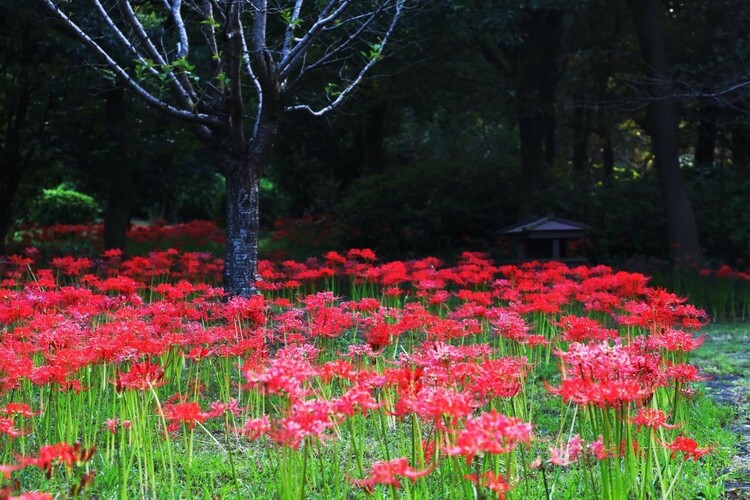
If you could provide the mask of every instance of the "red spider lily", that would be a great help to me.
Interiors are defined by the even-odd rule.
[[[7,500],[51,500],[54,498],[52,494],[44,492],[38,492],[29,492],[16,496],[9,496]]]
[[[485,487],[490,490],[496,493],[498,500],[503,500],[505,497],[505,493],[510,490],[510,485],[506,482],[504,477],[500,474],[496,474],[492,471],[487,471],[478,476],[474,474],[463,476],[467,479],[481,487]]]
[[[113,435],[117,433],[118,428],[121,427],[125,429],[129,429],[131,427],[131,423],[128,419],[121,422],[116,418],[112,419],[107,419],[105,422],[105,426],[109,432],[113,434]]]
[[[433,469],[431,468],[419,471],[412,468],[408,465],[408,460],[402,457],[387,461],[376,462],[372,464],[370,473],[365,480],[353,480],[352,482],[357,486],[362,488],[371,493],[377,484],[390,485],[399,488],[401,487],[399,476],[406,478],[413,482],[422,477],[429,475]]]
[[[694,350],[701,346],[705,340],[705,336],[695,338],[689,333],[669,328],[662,332],[658,332],[649,336],[647,342],[647,346],[652,349],[664,349],[668,351],[689,352]]]
[[[0,418],[0,435],[4,434],[8,435],[11,439],[14,438],[19,437],[24,435],[24,432],[13,427],[14,421],[10,418]]]
[[[229,402],[225,403],[220,401],[217,401],[210,403],[210,410],[205,413],[209,418],[216,418],[226,413],[228,413],[234,416],[238,416],[247,408],[240,407],[236,398],[230,398]]]
[[[65,274],[71,276],[80,276],[83,272],[92,268],[93,264],[88,258],[76,258],[67,256],[65,257],[54,258],[52,262],[53,267],[60,269]]]
[[[703,456],[711,452],[715,447],[715,445],[707,448],[698,448],[698,442],[684,436],[679,436],[671,443],[659,443],[666,448],[672,451],[670,457],[673,459],[677,452],[683,452],[683,460],[691,459],[696,461]]]
[[[699,374],[699,370],[697,366],[688,364],[674,364],[667,367],[666,372],[667,377],[679,383],[687,383],[699,381],[706,381],[708,378]]]
[[[19,464],[10,464],[12,465],[4,464],[0,464],[0,474],[2,474],[6,480],[9,479],[12,473],[25,467]],[[4,498],[3,494],[5,490],[0,489],[0,498]]]
[[[557,323],[559,329],[563,340],[567,342],[582,342],[595,341],[600,342],[619,337],[617,331],[605,328],[595,320],[585,317],[580,317],[572,315],[567,315],[560,318]]]
[[[175,431],[181,421],[191,431],[197,423],[203,423],[213,415],[210,413],[203,412],[199,404],[195,402],[185,402],[172,405],[164,405],[164,418],[171,423],[169,427],[169,431]]]
[[[322,440],[326,430],[334,427],[337,423],[335,416],[335,407],[333,402],[327,400],[313,399],[295,403],[291,408],[290,415],[274,423],[269,432],[271,439],[280,444],[297,450],[305,438],[311,437]]]
[[[271,431],[271,423],[267,415],[263,415],[262,417],[253,419],[248,419],[240,430],[240,432],[246,439],[255,440],[268,433]]]
[[[504,338],[517,341],[521,341],[527,334],[529,327],[518,313],[505,309],[496,309],[488,310],[487,315],[491,325],[493,326],[494,332]]]
[[[404,415],[408,413],[414,413],[421,417],[434,422],[437,427],[444,428],[443,417],[449,418],[452,422],[470,415],[475,405],[466,394],[441,387],[424,387],[415,395],[404,394],[398,402],[394,411],[395,415]]]
[[[465,457],[468,466],[474,457],[485,453],[496,454],[506,453],[514,449],[519,442],[530,443],[532,436],[533,425],[517,418],[509,417],[494,411],[483,413],[479,417],[467,419],[464,429],[460,431],[455,441],[455,445],[446,447],[446,454],[453,456],[459,455]]]
[[[511,358],[505,357],[484,361],[478,366],[478,370],[470,376],[470,380],[466,387],[470,391],[480,397],[502,397],[507,398],[515,396],[522,388],[522,380],[528,371],[527,358]]]
[[[130,371],[126,373],[119,372],[115,381],[116,391],[121,392],[127,389],[145,391],[162,385],[167,381],[163,380],[164,374],[164,369],[160,366],[147,361],[140,363],[134,363],[131,367]]]
[[[42,412],[33,412],[28,404],[22,403],[8,403],[4,408],[0,408],[0,413],[5,413],[11,415],[18,415],[22,417],[27,418],[40,415]]]
[[[311,377],[318,375],[319,371],[310,362],[302,351],[296,353],[292,351],[279,351],[276,358],[269,361],[267,365],[256,367],[243,366],[243,372],[249,388],[258,388],[265,394],[285,393],[293,400],[300,399],[308,393],[304,386],[305,381]],[[285,352],[290,356],[285,357]]]
[[[355,259],[359,258],[366,261],[375,261],[377,258],[375,253],[370,249],[350,249],[346,255],[348,259]]]
[[[632,423],[637,425],[638,430],[644,426],[650,429],[655,430],[659,428],[673,429],[679,426],[667,424],[667,415],[662,410],[654,408],[646,408],[644,407],[639,409],[638,413],[631,421]]]
[[[342,395],[340,398],[334,401],[334,408],[336,412],[344,415],[351,416],[359,412],[366,413],[371,410],[381,407],[383,403],[378,403],[372,396],[371,391],[361,386],[355,386]]]
[[[597,441],[590,442],[587,446],[587,450],[598,460],[603,460],[607,458],[611,458],[614,454],[614,453],[607,449],[604,444],[602,435],[600,435]]]
[[[577,434],[575,436],[571,437],[563,448],[550,447],[549,450],[551,455],[550,462],[555,465],[562,466],[567,466],[576,462],[583,452],[581,436]]]
[[[19,463],[24,467],[31,466],[35,466],[46,471],[47,477],[51,477],[53,466],[59,463],[70,467],[83,464],[89,461],[93,455],[95,448],[84,448],[78,443],[72,445],[67,443],[62,442],[54,445],[44,445],[39,450],[37,456],[33,457],[27,456],[19,457]]]

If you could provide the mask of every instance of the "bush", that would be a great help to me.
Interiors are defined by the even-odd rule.
[[[99,213],[99,206],[93,197],[79,192],[72,188],[69,184],[63,183],[52,189],[44,189],[41,194],[33,201],[29,214],[30,222],[44,226],[49,226],[57,224],[84,224],[93,222]]]
[[[362,178],[353,184],[336,209],[337,225],[333,233],[340,247],[369,247],[375,249],[379,255],[439,252],[455,249],[485,248],[493,242],[495,231],[513,222],[516,214],[513,181],[508,172],[515,172],[514,168],[500,168],[496,162],[482,162],[454,159],[424,162]]]

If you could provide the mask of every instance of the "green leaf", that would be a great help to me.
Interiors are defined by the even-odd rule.
[[[211,26],[212,28],[216,29],[220,28],[221,24],[215,20],[212,16],[210,16],[206,19],[204,20],[199,24]]]

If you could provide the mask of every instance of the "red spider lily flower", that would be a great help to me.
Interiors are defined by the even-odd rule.
[[[120,426],[120,420],[116,418],[112,419],[107,419],[105,422],[105,426],[109,432],[114,435],[118,432],[117,431]]]
[[[601,434],[597,440],[598,441],[590,442],[587,446],[588,451],[598,460],[603,460],[609,458],[615,455],[611,451],[606,448],[603,442],[603,437]]]
[[[567,342],[582,342],[595,341],[599,342],[604,341],[618,337],[617,331],[605,328],[598,322],[590,318],[571,315],[567,315],[560,318],[557,323],[562,339]]]
[[[230,398],[229,402],[226,403],[218,401],[210,403],[210,410],[206,414],[210,418],[216,418],[228,412],[234,416],[239,416],[247,408],[239,407],[238,400],[234,398]]]
[[[639,430],[644,426],[650,429],[655,430],[662,427],[668,429],[674,429],[680,425],[671,425],[666,423],[667,419],[667,416],[664,411],[654,408],[649,408],[641,407],[639,410],[637,415],[633,418],[631,422],[637,425],[637,429]]]
[[[470,376],[470,381],[466,386],[468,390],[481,397],[500,397],[507,398],[515,396],[522,388],[522,380],[529,370],[527,358],[520,358],[504,357],[485,361],[478,365],[478,370]]]
[[[256,440],[262,436],[268,434],[271,430],[271,423],[267,415],[263,415],[261,418],[249,419],[245,422],[239,432],[247,439]]]
[[[506,453],[514,449],[519,442],[531,443],[533,424],[523,422],[520,418],[508,417],[493,410],[488,413],[483,413],[479,417],[467,419],[466,425],[456,438],[455,445],[446,447],[446,454],[453,456],[460,455],[466,458],[467,464],[470,464],[474,456],[481,455],[485,453],[496,454]]]
[[[87,258],[76,258],[68,256],[62,257],[54,258],[52,262],[53,267],[60,269],[65,274],[69,276],[78,276],[92,267],[93,263]]]
[[[679,436],[671,443],[659,443],[666,448],[672,451],[670,458],[674,458],[674,457],[678,451],[683,453],[683,461],[691,458],[695,461],[701,457],[711,452],[715,447],[715,445],[707,448],[698,448],[698,442],[684,436]]]
[[[194,428],[196,423],[203,423],[211,417],[211,414],[203,412],[199,404],[195,402],[186,402],[173,405],[165,405],[164,412],[164,418],[172,423],[169,430],[176,430],[176,426],[181,422],[190,430]]]
[[[363,260],[371,262],[377,260],[376,254],[370,249],[364,248],[366,249],[350,249],[346,255],[348,259],[354,259],[359,258]]]
[[[18,415],[22,417],[27,418],[40,415],[42,412],[33,412],[28,404],[22,403],[8,403],[4,408],[0,408],[0,413],[5,413],[11,415]]]
[[[393,414],[400,415],[412,412],[423,418],[433,421],[437,428],[444,428],[443,417],[448,417],[454,422],[471,414],[475,405],[466,394],[441,387],[424,387],[415,395],[404,395],[398,402]]]
[[[510,485],[506,482],[504,477],[500,474],[496,474],[492,471],[487,471],[479,476],[473,474],[464,476],[465,479],[469,479],[472,483],[476,484],[480,487],[484,487],[496,493],[498,500],[503,500],[505,497],[505,493],[510,490]]]
[[[23,466],[35,466],[46,471],[47,477],[51,477],[53,466],[59,463],[70,467],[83,464],[89,461],[93,455],[95,448],[84,448],[78,443],[72,445],[67,443],[61,442],[61,443],[50,445],[45,445],[40,448],[37,456],[33,457],[25,456],[19,458],[19,463]]]
[[[512,340],[519,341],[526,337],[529,327],[518,313],[505,309],[494,309],[488,310],[487,315],[494,332],[504,338]]]
[[[571,437],[565,447],[560,448],[550,447],[549,450],[551,454],[550,460],[552,464],[560,466],[567,466],[576,462],[582,453],[582,442],[580,435],[576,434],[575,436]]]
[[[366,413],[371,410],[382,407],[382,403],[378,403],[372,396],[371,391],[361,386],[356,386],[350,389],[334,402],[334,408],[336,412],[344,415],[351,416],[355,414],[359,411]]]
[[[14,421],[10,418],[0,418],[0,435],[4,434],[8,435],[11,439],[22,436],[24,435],[23,431],[17,429],[13,427]]]
[[[413,482],[420,478],[428,475],[432,472],[433,468],[429,468],[421,471],[409,467],[407,458],[400,457],[389,461],[376,462],[372,464],[370,473],[365,480],[352,480],[353,484],[366,490],[371,493],[375,485],[379,484],[386,485],[391,485],[397,488],[401,486],[398,476],[406,478]]]
[[[647,346],[652,349],[664,349],[668,351],[688,352],[696,349],[702,345],[705,339],[705,336],[695,338],[689,333],[669,328],[662,332],[656,333],[649,336],[646,342]]]
[[[22,494],[18,496],[9,496],[7,500],[53,500],[53,495],[49,493],[43,492],[28,492]]]
[[[163,380],[164,374],[164,369],[160,366],[147,361],[140,363],[134,363],[131,367],[130,371],[125,373],[121,372],[116,376],[115,385],[117,392],[122,392],[127,389],[145,391],[158,387],[167,382]]]
[[[334,404],[327,400],[313,399],[295,403],[291,408],[290,415],[277,421],[269,433],[271,438],[277,443],[297,450],[305,438],[312,437],[322,440],[326,430],[335,427],[337,422],[334,416],[335,411]]]
[[[356,374],[357,370],[349,361],[339,359],[327,362],[320,370],[320,377],[322,381],[329,382],[336,377],[344,380],[352,380]]]
[[[25,467],[19,464],[0,464],[0,474],[2,474],[6,480],[10,479],[11,474],[16,471]],[[0,498],[4,498],[3,494],[3,490],[0,489]]]
[[[699,374],[699,370],[697,366],[688,364],[675,364],[667,367],[666,372],[667,377],[679,383],[687,383],[699,381],[706,381],[708,378]]]

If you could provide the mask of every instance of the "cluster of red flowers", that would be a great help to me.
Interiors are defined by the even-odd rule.
[[[588,407],[624,407],[638,411],[632,425],[670,428],[662,411],[643,407],[658,388],[699,380],[695,367],[674,361],[670,353],[691,351],[701,344],[691,334],[706,321],[706,315],[669,292],[648,287],[646,276],[614,271],[607,267],[570,267],[557,263],[530,263],[517,266],[497,266],[481,254],[465,253],[454,267],[432,258],[406,262],[379,263],[373,251],[355,248],[344,255],[334,252],[303,262],[260,263],[264,296],[220,300],[223,292],[205,281],[216,283],[222,263],[205,255],[167,251],[123,261],[119,252],[109,252],[98,260],[63,258],[53,260],[51,269],[30,269],[34,257],[16,256],[6,262],[6,278],[0,287],[0,338],[0,398],[6,398],[27,383],[70,391],[92,391],[86,368],[110,366],[106,381],[114,391],[155,391],[173,383],[166,358],[191,366],[210,361],[242,359],[240,390],[275,398],[274,410],[260,415],[240,406],[248,401],[201,402],[199,390],[190,399],[180,395],[160,409],[171,430],[188,429],[229,412],[245,421],[238,431],[250,439],[266,439],[295,450],[310,440],[328,440],[346,419],[379,411],[394,419],[414,418],[432,430],[432,446],[446,456],[460,456],[470,463],[478,456],[512,453],[518,444],[530,445],[533,424],[488,408],[494,402],[511,400],[523,391],[534,362],[545,349],[552,349],[560,360],[561,382],[548,390],[568,401]],[[415,481],[438,467],[439,453],[421,470],[414,470],[403,457],[373,464],[368,477],[354,482],[370,491],[377,483],[398,486],[401,477]],[[351,290],[375,290],[371,296],[344,301],[329,291],[305,295],[330,280],[350,283]],[[12,415],[33,415],[29,408],[7,405],[0,413],[0,438],[23,435]],[[552,463],[571,464],[584,448],[579,438],[551,451]],[[510,486],[503,475],[488,472],[468,478],[501,496]],[[706,450],[679,439],[665,446],[697,460]],[[80,449],[65,455],[54,450],[40,467],[84,458]],[[348,351],[333,356],[327,346],[336,338],[347,339]],[[587,445],[593,456],[600,459],[612,455],[599,440]],[[101,424],[113,434],[126,425],[110,414]]]

